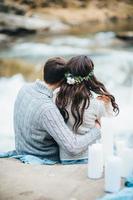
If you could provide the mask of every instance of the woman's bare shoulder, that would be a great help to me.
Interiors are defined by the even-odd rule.
[[[97,96],[97,99],[104,102],[106,104],[110,103],[110,98],[109,97],[104,95],[99,95],[101,96]]]

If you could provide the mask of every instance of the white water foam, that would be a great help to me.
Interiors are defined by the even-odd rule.
[[[7,78],[1,78],[0,81],[0,151],[9,150],[13,149],[14,147],[14,138],[13,121],[13,112],[15,99],[17,94],[19,90],[22,86],[24,84],[24,80],[22,76],[20,75],[16,75],[9,79]]]

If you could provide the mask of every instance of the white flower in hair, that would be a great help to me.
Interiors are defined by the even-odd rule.
[[[66,73],[65,76],[66,79],[68,84],[70,85],[74,85],[75,83],[78,84],[85,80],[86,81],[90,79],[91,79],[91,78],[94,74],[93,73],[93,69],[88,75],[83,77],[81,76],[74,76],[70,73]]]
[[[71,85],[75,84],[75,79],[71,77],[67,77],[67,83]]]

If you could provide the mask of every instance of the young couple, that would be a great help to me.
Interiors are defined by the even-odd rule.
[[[95,142],[101,137],[100,126],[100,120],[102,116],[108,116],[112,115],[112,112],[119,112],[118,104],[116,104],[114,96],[107,91],[103,83],[99,82],[96,77],[94,71],[94,65],[91,59],[87,56],[81,55],[72,58],[68,61],[60,57],[52,58],[48,59],[44,66],[43,73],[43,81],[38,80],[33,83],[26,84],[19,92],[15,103],[14,114],[15,141],[17,154],[26,155],[31,155],[57,162],[61,161],[62,164],[73,163],[85,163],[88,157],[87,152],[88,146]],[[97,97],[93,97],[96,93]]]

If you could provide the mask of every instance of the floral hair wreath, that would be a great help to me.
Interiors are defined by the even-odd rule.
[[[78,76],[73,76],[71,73],[67,72],[69,73],[65,73],[65,77],[67,81],[68,84],[71,85],[78,84],[85,80],[91,79],[91,78],[94,74],[92,70],[88,75],[84,77]]]

